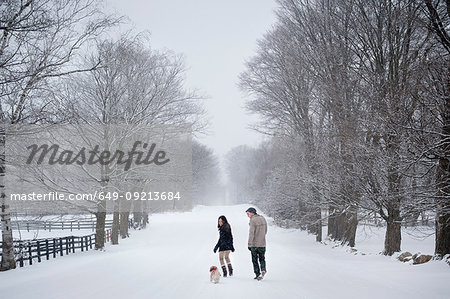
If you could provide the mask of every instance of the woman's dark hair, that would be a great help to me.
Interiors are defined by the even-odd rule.
[[[227,225],[230,226],[228,222],[226,217],[224,215],[220,215],[222,216],[219,216],[218,220],[219,222],[219,219],[222,219],[223,225]],[[218,228],[220,229],[220,226],[218,222]]]

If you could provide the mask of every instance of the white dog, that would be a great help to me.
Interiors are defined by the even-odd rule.
[[[211,266],[210,269],[210,281],[215,283],[215,284],[219,283],[220,277],[221,275],[217,267],[215,266]]]

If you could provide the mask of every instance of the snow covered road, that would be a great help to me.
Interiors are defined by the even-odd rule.
[[[262,282],[254,281],[249,251],[247,247],[248,219],[244,211],[249,206],[239,205],[220,207],[196,207],[192,213],[171,213],[152,215],[147,229],[140,231],[131,230],[131,238],[122,241],[119,246],[108,245],[103,252],[93,251],[78,253],[7,272],[0,272],[0,298],[56,298],[60,299],[111,298],[131,299],[136,298],[224,298],[228,299],[249,298],[406,298],[450,298],[450,267],[442,262],[432,262],[415,266],[401,263],[380,255],[352,255],[343,248],[335,248],[314,242],[314,237],[300,231],[283,229],[271,225],[268,232],[266,260],[268,273]],[[230,255],[235,273],[234,277],[222,278],[220,284],[214,285],[209,282],[209,266],[215,265],[219,266],[218,257],[212,250],[218,238],[217,217],[223,214],[227,217],[232,227],[236,251]]]

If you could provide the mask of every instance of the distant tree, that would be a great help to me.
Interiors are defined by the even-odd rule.
[[[224,203],[224,192],[221,180],[221,172],[218,158],[211,149],[195,140],[194,139],[192,146],[192,164],[193,186],[193,199],[195,204],[203,204]]]
[[[254,188],[255,174],[258,173],[256,156],[255,155],[255,149],[246,145],[242,145],[231,149],[225,156],[225,167],[228,179],[228,192],[234,203],[246,203],[253,202],[255,198]]]

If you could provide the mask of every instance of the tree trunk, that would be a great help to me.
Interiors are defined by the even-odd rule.
[[[330,205],[328,209],[329,210],[328,223],[328,235],[331,239],[335,239],[337,235],[337,227],[338,229],[337,222],[337,217],[336,208],[334,205]]]
[[[96,239],[95,248],[96,250],[101,249],[103,249],[105,244],[105,230],[106,210],[106,202],[103,200],[99,202],[96,215]]]
[[[450,182],[450,165],[448,157],[450,156],[450,148],[449,141],[447,141],[446,152],[442,153],[439,162],[437,174],[438,185],[438,193],[437,206],[436,227],[435,254],[441,257],[447,254],[450,254]],[[446,129],[447,131],[443,137],[449,138],[450,134],[450,120]],[[445,153],[447,157],[444,157]]]
[[[317,220],[316,227],[316,233],[315,231],[316,236],[316,240],[317,242],[321,242],[322,240],[322,222],[321,218],[322,218],[321,212],[321,208],[319,207],[317,207],[316,210],[316,216]]]
[[[129,216],[129,212],[123,212],[123,210],[120,214],[120,235],[122,239],[129,237],[128,230],[128,224]]]
[[[115,245],[119,244],[119,214],[119,203],[117,200],[114,204],[113,222],[112,226],[111,237],[111,242],[114,246]]]
[[[149,220],[149,205],[148,201],[145,201],[143,204],[143,205],[142,228],[146,228],[147,224],[149,223],[148,218]]]
[[[136,201],[134,202],[133,203],[133,219],[134,227],[138,226],[140,229],[142,226],[142,205],[141,201]]]
[[[11,225],[10,216],[9,205],[6,204],[6,196],[3,190],[4,186],[2,184],[1,189],[2,189],[1,194],[1,209],[0,214],[1,212],[2,234],[2,257],[0,267],[0,271],[4,271],[14,269],[16,268],[16,264],[14,254],[13,237]]]
[[[449,163],[450,155],[450,98],[448,95],[445,99],[444,107],[441,113],[443,124],[441,139],[441,150],[439,162],[437,170],[437,183],[438,191],[437,208],[435,254],[441,257],[447,254],[450,254],[450,161]],[[448,81],[446,90],[450,92],[450,84]],[[450,77],[450,69],[448,73]]]
[[[329,231],[328,235],[334,240],[342,242],[342,244],[347,244],[352,247],[356,246],[355,245],[356,233],[358,221],[357,216],[357,207],[353,208],[349,208],[349,211],[339,211],[334,209],[332,214],[329,217]]]
[[[399,170],[400,168],[398,164],[400,160],[399,152],[399,145],[398,136],[394,135],[387,135],[386,139],[389,158],[390,158],[387,177],[388,181],[388,194],[393,197],[387,198],[387,215],[384,215],[384,219],[386,220],[387,224],[385,239],[385,243],[384,254],[390,256],[395,252],[399,252],[401,249],[401,221],[402,223],[401,208],[402,196],[400,195],[401,177]]]
[[[352,145],[358,142],[354,139],[357,134],[355,131],[355,127],[351,125],[347,118],[344,123],[345,124],[341,129],[341,145],[342,151],[341,156],[343,163],[343,169],[341,187],[342,205],[344,209],[340,216],[340,220],[338,223],[341,225],[339,239],[343,244],[347,244],[351,247],[355,246],[356,233],[358,221],[357,213],[360,200],[360,196],[356,189],[356,182],[352,175],[354,172],[354,163],[351,152],[352,152]]]
[[[345,220],[343,232],[341,239],[342,243],[348,243],[349,246],[354,247],[355,245],[356,233],[358,221],[357,214],[357,209],[355,208],[343,214]]]
[[[390,256],[396,252],[399,252],[401,249],[401,222],[400,211],[397,207],[388,209],[388,214],[386,222],[387,222],[387,226],[385,238],[384,255],[388,255]]]
[[[442,257],[447,254],[450,254],[450,214],[449,210],[450,208],[450,204],[447,199],[446,205],[440,204],[438,210],[438,216],[436,220],[436,232],[435,251],[435,255]],[[446,208],[447,212],[444,212]]]
[[[0,266],[0,271],[4,271],[16,268],[16,264],[14,254],[13,237],[11,224],[10,217],[10,211],[5,192],[5,179],[6,171],[5,150],[6,134],[5,129],[6,128],[2,127],[0,133],[0,194],[1,206],[0,213],[2,232],[2,256]]]
[[[149,217],[148,212],[144,211],[143,213],[142,228],[146,228],[147,224],[149,223],[148,219]]]
[[[380,214],[387,224],[385,239],[385,244],[383,254],[391,256],[395,252],[399,252],[401,249],[401,225],[402,221],[401,210],[401,205],[402,197],[399,195],[400,177],[399,173],[397,171],[398,167],[396,163],[392,163],[388,172],[388,193],[393,195],[392,198],[387,198],[387,216],[384,212],[382,207],[380,207]],[[396,153],[391,156],[395,156],[398,161],[398,157]],[[388,147],[395,148],[391,143]]]

